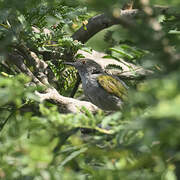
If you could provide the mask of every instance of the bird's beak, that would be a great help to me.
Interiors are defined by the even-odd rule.
[[[63,62],[63,64],[70,65],[71,66],[75,66],[74,62]]]

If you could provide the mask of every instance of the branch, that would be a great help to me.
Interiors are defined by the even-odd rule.
[[[26,74],[27,76],[31,77],[32,81],[36,84],[39,85],[43,85],[37,77],[35,76],[34,75],[24,63],[24,58],[20,55],[16,52],[18,51],[15,51],[13,52],[9,54],[8,53],[7,59],[8,61],[15,65],[16,65],[16,66],[21,72]]]
[[[123,10],[119,9],[117,16],[114,16],[110,14],[106,14],[104,13],[93,17],[88,20],[88,24],[86,26],[87,31],[83,26],[72,35],[72,38],[75,40],[81,41],[83,43],[87,42],[89,39],[97,33],[104,29],[113,26],[111,25],[115,25],[119,24],[126,27],[130,25],[129,24],[134,23],[131,19],[144,14],[144,12],[137,9],[125,10]],[[168,15],[172,15],[178,17],[180,17],[180,15],[179,11],[175,11],[175,9],[164,6],[157,6],[159,5],[152,7],[154,14],[158,15],[161,14]]]
[[[8,55],[7,60],[16,66],[17,66],[20,71],[30,77],[31,77],[32,81],[37,85],[46,86],[48,86],[49,88],[46,89],[45,93],[34,92],[39,97],[41,102],[45,100],[48,100],[57,105],[58,105],[59,109],[60,112],[65,113],[76,113],[81,112],[82,107],[84,107],[90,111],[94,113],[97,112],[98,108],[94,105],[91,103],[86,101],[82,101],[60,95],[56,89],[52,87],[49,87],[50,85],[45,82],[46,83],[44,83],[40,81],[45,79],[40,79],[35,76],[24,63],[24,58],[20,55],[19,55],[17,51],[14,51],[9,54]]]
[[[102,14],[98,15],[89,19],[88,24],[86,26],[87,30],[85,30],[83,26],[71,36],[75,40],[81,41],[83,43],[87,42],[90,38],[100,31],[113,25],[120,24],[120,22],[115,19],[117,18],[113,18],[113,16],[106,14]],[[131,18],[133,17],[139,13],[139,10],[135,9],[131,10],[120,10],[119,15],[119,17],[124,18]]]
[[[36,91],[35,95],[36,94],[39,97],[41,102],[45,100],[49,100],[53,103],[59,106],[59,111],[63,113],[76,113],[81,112],[81,108],[85,107],[85,108],[94,113],[97,112],[98,108],[94,105],[91,103],[86,101],[82,101],[75,99],[67,97],[65,97],[59,94],[55,88],[48,88],[45,93],[40,93]]]
[[[86,26],[87,30],[85,30],[83,26],[72,35],[73,40],[77,40],[83,43],[87,42],[89,39],[97,33],[104,29],[113,26],[111,25],[122,24],[126,24],[123,22],[127,22],[125,20],[121,22],[120,22],[119,18],[118,20],[112,16],[113,15],[103,13],[93,17],[88,20],[88,24]],[[70,57],[73,57],[73,53],[72,55],[68,53],[67,54],[65,53],[67,57],[64,57],[66,56],[59,54],[61,53],[53,52],[42,51],[38,53],[43,56],[44,61],[45,60],[66,59],[70,59]],[[133,10],[120,10],[120,16],[121,18],[125,18],[126,20],[136,16],[139,12],[139,10],[135,9],[131,9]]]
[[[38,78],[44,84],[49,84],[49,82],[52,83],[57,83],[57,81],[54,75],[54,74],[49,67],[47,63],[40,59],[39,58],[35,53],[29,50],[25,45],[21,44],[14,47],[16,48],[20,51],[22,56],[26,59],[28,67],[32,67],[33,65],[33,69],[35,74]]]
[[[140,15],[141,15],[145,14],[141,11],[136,9],[126,10],[120,10],[119,8],[119,12],[118,19],[116,16],[116,18],[109,14],[105,14],[105,13],[97,15],[89,19],[87,24],[86,27],[87,30],[85,30],[83,26],[74,33],[71,37],[75,40],[77,40],[83,43],[87,42],[89,39],[97,33],[106,28],[108,28],[114,25],[120,24],[126,27],[133,23],[132,18],[134,18]],[[164,6],[155,6],[151,8],[154,10],[154,14],[158,15],[163,14],[168,15],[172,15],[178,17],[180,17],[180,15],[179,10],[173,10],[176,8],[171,8]],[[67,59],[69,58],[64,58],[64,55],[59,54],[61,53],[55,52],[54,52],[43,51],[39,52],[43,57],[44,60],[50,60]],[[70,56],[69,53],[68,56]]]
[[[135,65],[129,62],[127,62],[122,59],[119,61],[112,58],[102,58],[107,55],[106,54],[101,52],[98,52],[94,50],[90,53],[80,50],[76,53],[78,54],[82,54],[85,58],[92,59],[101,66],[103,70],[110,74],[119,76],[120,77],[126,79],[140,79],[144,77],[145,76],[152,75],[153,71],[146,69],[145,69],[141,66]],[[108,65],[116,65],[121,67],[122,69],[123,70],[117,69],[107,69]]]
[[[117,17],[109,16],[105,14],[98,15],[91,18],[86,26],[87,30],[86,30],[82,26],[75,34],[71,35],[74,40],[78,40],[84,43],[90,39],[94,35],[98,32],[104,29],[116,24],[120,24],[124,26],[132,27],[135,23],[129,19],[139,14],[141,11],[134,9],[132,10],[120,10],[118,18]],[[20,55],[17,53],[9,55],[9,58],[13,64],[14,64],[23,72],[32,78],[35,83],[40,85],[47,84],[48,80],[46,72],[44,73],[47,67],[45,62],[40,61],[36,54],[23,47],[19,47],[19,49],[25,56]],[[59,94],[57,90],[51,87],[47,89],[45,93],[36,92],[36,95],[38,95],[41,101],[48,100],[58,105],[60,112],[67,113],[73,113],[82,112],[79,110],[83,107],[87,108],[90,112],[95,112],[99,109],[97,107],[89,102],[85,101],[80,101],[76,99],[65,97]],[[105,69],[107,65],[111,64],[115,64],[121,66],[123,70],[122,72],[118,72],[120,76],[128,77],[132,77],[132,75],[135,71],[138,74],[143,76],[150,72],[146,70],[139,66],[135,66],[134,64],[128,63],[122,60],[120,62],[113,59],[104,59],[105,54],[94,51],[90,54],[81,51],[77,52],[83,54],[87,58],[93,59],[98,63]],[[45,77],[39,77],[38,78],[28,69],[24,63],[24,57],[31,63],[33,63],[34,68],[39,72],[42,67],[42,72]],[[50,53],[52,52],[41,52],[41,53],[45,59],[58,59],[63,57],[56,52]]]

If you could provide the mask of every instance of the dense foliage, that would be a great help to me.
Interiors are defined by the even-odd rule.
[[[98,34],[85,44],[72,39],[72,35],[83,25],[86,31],[87,20],[98,13],[107,12],[114,14],[126,1],[64,0],[0,0],[0,74],[0,179],[11,180],[15,179],[20,180],[36,180],[103,179],[146,180],[150,179],[155,180],[176,180],[180,178],[180,133],[179,129],[180,121],[180,53],[180,26],[178,9],[180,5],[178,0],[156,1],[151,1],[152,4],[137,1],[134,6],[142,10],[146,14],[130,21],[124,26],[114,26]],[[43,92],[44,88],[39,84],[35,86],[30,84],[32,77],[28,77],[27,71],[22,72],[13,61],[6,61],[15,48],[27,58],[25,63],[35,75],[37,70],[33,64],[29,64],[27,50],[35,52],[37,56],[48,64],[49,71],[54,75],[57,81],[51,81],[61,95],[70,96],[77,78],[76,71],[72,68],[66,67],[61,62],[71,57],[80,49],[90,50],[90,48],[107,52],[108,56],[117,60],[123,59],[136,65],[140,65],[153,71],[152,75],[145,78],[138,78],[134,72],[134,79],[125,80],[129,86],[129,100],[122,111],[111,113],[100,111],[94,114],[84,107],[83,113],[71,114],[63,114],[59,112],[59,107],[51,102],[40,101],[35,92]],[[152,7],[158,3],[172,7],[165,13],[158,14]],[[74,97],[79,97],[83,94],[80,86]],[[52,53],[55,57],[48,58],[48,53]]]

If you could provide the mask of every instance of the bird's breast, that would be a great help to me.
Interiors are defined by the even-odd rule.
[[[97,77],[95,76],[91,76],[89,77],[84,79],[84,81],[82,78],[82,84],[85,94],[90,93],[91,94],[95,92],[97,92],[97,90],[99,86],[97,81]]]
[[[117,97],[112,95],[107,92],[99,85],[98,80],[97,80],[99,75],[93,74],[94,75],[87,77],[89,78],[82,79],[82,88],[83,86],[84,93],[89,99],[92,103],[96,105],[100,108],[106,110],[117,110],[122,105],[122,101]]]

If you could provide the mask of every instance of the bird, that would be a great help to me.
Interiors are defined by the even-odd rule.
[[[65,62],[63,63],[74,67],[77,69],[81,79],[82,83],[82,87],[85,95],[89,100],[92,103],[101,109],[107,111],[116,111],[122,109],[124,103],[127,99],[128,93],[128,86],[121,80],[116,76],[110,75],[105,72],[100,65],[93,60],[86,58],[82,58],[84,59],[79,59],[74,62]]]

